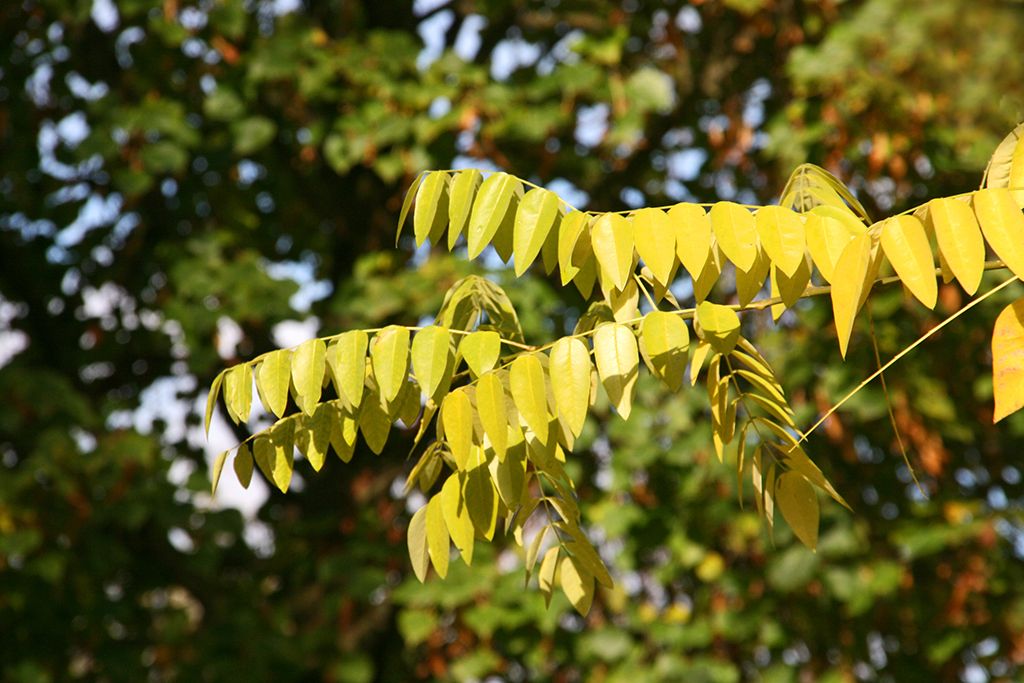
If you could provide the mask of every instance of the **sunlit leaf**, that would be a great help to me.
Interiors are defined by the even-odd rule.
[[[1024,404],[1024,298],[1020,298],[1004,309],[997,318],[992,336],[993,390],[995,402],[993,421],[997,422],[1020,409]]]
[[[633,223],[636,249],[640,257],[651,271],[656,281],[666,287],[670,284],[670,280],[676,255],[676,236],[672,221],[666,213],[659,209],[645,208],[636,212],[633,216]]]
[[[326,347],[322,340],[314,338],[302,343],[294,350],[291,361],[291,378],[296,394],[296,402],[305,414],[312,415],[320,399],[323,382],[326,369]]]
[[[805,231],[808,249],[815,265],[826,282],[833,283],[833,272],[837,261],[849,242],[857,236],[866,232],[868,228],[849,211],[828,206],[820,206],[813,209],[807,217]]]
[[[508,426],[505,390],[497,374],[493,370],[481,376],[477,384],[476,395],[476,403],[479,416],[483,429],[500,460],[504,459],[508,440]]]
[[[712,228],[710,219],[703,207],[695,204],[679,203],[669,209],[667,216],[675,233],[676,253],[683,266],[694,280],[698,278],[711,255],[712,243]]]
[[[254,463],[253,458],[248,446],[244,443],[239,445],[233,461],[233,468],[240,485],[244,488],[248,488],[254,469]]]
[[[705,301],[699,304],[696,311],[696,320],[699,325],[705,340],[719,353],[727,354],[733,349],[739,339],[740,323],[738,316],[735,311],[728,307]]]
[[[500,355],[501,339],[497,332],[480,330],[463,337],[459,345],[459,356],[464,359],[471,370],[478,377],[494,368]]]
[[[930,309],[934,309],[937,299],[937,284],[935,272],[935,264],[930,244],[923,225],[918,218],[908,215],[901,215],[886,220],[882,225],[881,236],[881,246],[886,257],[890,262],[903,283],[920,302]],[[837,273],[837,279],[845,276]]]
[[[464,390],[456,390],[446,396],[441,406],[440,419],[442,421],[445,437],[452,455],[460,470],[465,469],[470,457],[470,453],[473,443],[473,434],[474,424],[472,403]]]
[[[446,578],[450,557],[450,549],[449,532],[443,515],[441,494],[431,497],[426,507],[427,511],[425,521],[429,556],[437,574],[442,579]]]
[[[645,316],[641,325],[639,346],[645,362],[652,373],[661,380],[673,391],[678,391],[683,384],[688,357],[689,339],[689,331],[685,323],[679,315],[660,311],[652,311]]]
[[[267,355],[257,368],[256,377],[257,384],[266,409],[278,418],[282,417],[287,406],[290,381],[290,368],[291,352],[287,350],[278,350]]]
[[[974,209],[985,238],[995,253],[1016,276],[1024,278],[1024,216],[1009,190],[1000,188],[980,190],[973,195]]]
[[[601,215],[593,224],[591,230],[591,240],[593,251],[598,263],[602,280],[619,290],[624,289],[633,269],[634,243],[633,225],[630,220],[618,214],[608,213]]]
[[[606,323],[597,327],[594,337],[594,354],[599,377],[612,404],[623,419],[628,419],[631,412],[638,370],[639,358],[636,339],[630,327],[617,323]]]
[[[469,258],[476,258],[493,239],[509,211],[514,194],[520,186],[517,178],[502,172],[497,172],[490,175],[481,185],[474,201],[472,212],[469,219],[467,238]]]
[[[755,226],[762,246],[772,263],[786,276],[793,277],[805,259],[806,243],[804,224],[805,220],[802,216],[782,206],[766,206],[758,209],[755,218]]]
[[[353,330],[342,334],[327,347],[326,360],[331,372],[332,380],[339,397],[348,403],[353,409],[359,407],[364,391],[368,337],[363,330]]]
[[[784,518],[802,543],[813,550],[817,547],[819,520],[819,504],[813,487],[800,473],[789,471],[779,475],[775,488],[775,501]]]
[[[440,495],[443,518],[451,539],[467,565],[471,565],[473,555],[475,531],[464,494],[464,487],[467,476],[465,472],[455,472],[449,476],[442,488]]]
[[[516,275],[521,276],[533,262],[540,252],[559,215],[559,200],[557,194],[541,188],[534,188],[525,194],[519,205],[515,218],[513,251]]]
[[[709,212],[712,228],[718,244],[725,256],[740,270],[749,271],[754,264],[759,243],[754,217],[749,210],[733,202],[723,201],[714,204]]]
[[[548,439],[549,414],[547,408],[547,393],[544,369],[538,357],[534,353],[516,357],[510,368],[510,382],[511,394],[516,406],[527,425],[534,433],[539,441],[547,443]]]
[[[225,403],[230,417],[237,423],[243,423],[247,421],[250,413],[252,396],[252,382],[251,365],[244,363],[232,367],[226,374],[224,387]]]
[[[440,326],[429,326],[417,332],[412,340],[411,353],[411,361],[413,372],[419,382],[421,390],[426,397],[438,399],[438,391],[442,386],[443,380],[448,376],[452,353],[451,346],[451,335],[447,328]]]
[[[430,561],[427,536],[427,506],[423,506],[416,511],[410,520],[407,532],[407,543],[410,560],[414,572],[420,583],[425,581]]]
[[[974,294],[979,286],[984,269],[985,247],[979,224],[968,202],[951,198],[938,198],[928,203],[928,217],[935,233],[940,253],[961,285],[968,294]]]
[[[447,244],[449,251],[453,250],[459,237],[463,232],[470,218],[471,211],[478,191],[483,181],[481,172],[476,169],[467,169],[458,172],[452,180],[450,185],[448,210],[449,216],[449,222]]]
[[[392,325],[380,331],[377,335],[370,351],[371,360],[374,374],[378,384],[382,398],[387,402],[393,401],[397,396],[408,376],[410,337],[409,330],[404,327]]]
[[[552,391],[559,416],[564,420],[574,436],[580,436],[588,411],[591,391],[592,366],[587,346],[579,339],[564,337],[553,345],[550,352],[549,369]]]
[[[434,244],[438,241],[449,221],[448,173],[442,171],[431,171],[422,181],[417,190],[414,214],[414,233],[417,246],[421,245],[429,238]]]
[[[831,290],[831,298],[841,356],[845,357],[854,322],[859,309],[863,291],[865,277],[871,265],[871,239],[868,234],[864,234],[849,242],[836,264],[834,272],[834,280]]]

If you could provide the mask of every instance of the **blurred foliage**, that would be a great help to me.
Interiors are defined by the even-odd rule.
[[[411,323],[439,307],[441,293],[472,267],[438,256],[389,250],[403,191],[421,168],[492,164],[581,197],[590,209],[725,198],[771,201],[795,162],[821,162],[855,188],[870,213],[975,187],[990,149],[1024,115],[1017,53],[1024,20],[1017,3],[988,0],[921,3],[733,0],[678,2],[278,2],[220,0],[27,0],[0,6],[0,396],[0,679],[7,681],[249,680],[402,681],[410,680],[699,681],[1015,680],[1024,666],[1024,584],[1020,415],[992,428],[987,341],[999,301],[981,307],[886,375],[896,423],[929,497],[921,500],[900,457],[879,387],[873,384],[814,437],[810,451],[855,510],[825,505],[820,551],[811,555],[783,533],[769,540],[709,449],[708,417],[692,394],[667,395],[645,380],[631,421],[592,420],[572,466],[590,532],[611,565],[618,588],[600,595],[585,624],[558,598],[547,611],[539,594],[522,590],[516,557],[506,552],[420,586],[409,573],[404,540],[409,506],[391,493],[406,473],[410,435],[392,440],[379,458],[361,451],[347,467],[335,461],[287,496],[272,492],[251,519],[210,499],[197,400],[219,368],[273,347],[280,322],[307,317],[325,332],[392,322]],[[824,311],[814,303],[774,332],[767,319],[752,323],[807,423],[875,365],[865,334],[840,364]],[[572,326],[580,301],[540,279],[507,284],[528,339],[545,339]],[[881,356],[890,356],[937,321],[893,290],[871,304]],[[963,303],[952,288],[940,291],[940,312],[953,312]]]

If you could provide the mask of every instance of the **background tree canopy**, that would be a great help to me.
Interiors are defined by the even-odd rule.
[[[630,421],[590,419],[570,464],[586,519],[617,580],[583,622],[564,601],[523,590],[517,554],[483,547],[472,571],[454,563],[446,581],[416,582],[406,558],[405,527],[417,502],[400,497],[413,433],[393,435],[380,457],[361,447],[349,465],[333,459],[316,478],[299,471],[287,496],[258,485],[209,497],[208,458],[245,435],[218,420],[209,454],[202,433],[202,396],[221,368],[314,334],[416,321],[438,309],[444,290],[467,273],[487,273],[507,287],[528,340],[546,339],[574,323],[583,300],[540,276],[513,281],[509,274],[392,241],[404,190],[423,168],[505,168],[599,211],[690,200],[772,201],[797,162],[820,162],[845,180],[874,216],[976,187],[989,153],[1024,114],[1024,64],[1016,58],[1024,14],[1015,2],[947,0],[924,3],[729,0],[700,2],[237,2],[25,0],[0,9],[0,396],[0,676],[5,680],[234,680],[242,669],[253,680],[805,681],[1016,680],[1024,666],[1024,531],[1021,415],[991,427],[990,335],[993,318],[1020,288],[981,306],[886,375],[895,419],[928,497],[917,491],[900,455],[880,388],[873,385],[814,435],[809,451],[855,511],[824,504],[820,549],[813,555],[782,529],[771,543],[754,510],[737,505],[733,472],[715,459],[703,396],[669,393],[643,375]],[[841,364],[826,304],[811,303],[783,327],[756,329],[804,424],[876,366],[871,343],[856,344]],[[937,313],[926,313],[895,288],[873,296],[873,327],[884,359],[963,304],[959,289],[941,286]]]

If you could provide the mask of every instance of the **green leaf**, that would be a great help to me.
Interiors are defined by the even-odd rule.
[[[632,330],[627,326],[617,323],[606,323],[597,327],[594,336],[594,353],[598,374],[609,399],[619,415],[627,420],[631,412],[632,403],[638,371],[639,359],[637,344]]]
[[[735,311],[728,307],[705,301],[697,305],[696,320],[703,334],[703,338],[719,353],[726,354],[731,352],[739,339],[740,323],[738,316]]]
[[[208,434],[213,411],[215,405],[223,383],[227,370],[222,370],[215,378],[208,394],[205,411],[204,428],[205,433]]]
[[[437,574],[443,579],[446,577],[449,565],[450,551],[449,532],[443,516],[441,494],[432,497],[428,503],[425,521],[429,556]]]
[[[645,316],[641,325],[639,346],[646,364],[652,373],[662,381],[673,391],[679,391],[683,382],[688,358],[689,338],[689,329],[679,315],[660,311],[652,311]]]
[[[494,368],[500,355],[501,337],[497,332],[478,330],[464,337],[460,343],[458,352],[460,357],[464,359],[472,372],[479,377]]]
[[[634,239],[632,222],[623,216],[612,213],[601,214],[591,227],[591,240],[593,252],[599,265],[601,281],[620,290],[624,289],[633,269]]]
[[[1024,279],[1024,216],[1016,203],[1010,190],[1000,188],[980,190],[974,193],[973,200],[975,212],[985,238],[995,253],[1015,275]]]
[[[441,509],[446,527],[453,542],[467,565],[471,564],[473,555],[475,530],[464,494],[464,487],[467,476],[465,472],[455,472],[449,476],[442,488],[440,495],[441,501]]]
[[[216,457],[212,466],[211,487],[211,495],[215,495],[227,456],[228,456],[228,451],[223,451]]]
[[[230,417],[236,423],[247,423],[251,408],[252,388],[252,380],[251,367],[247,362],[235,366],[230,369],[225,377],[225,403]]]
[[[269,353],[260,364],[257,370],[257,384],[266,409],[277,417],[281,419],[287,406],[290,381],[290,372],[291,352],[287,350],[280,350]]]
[[[435,245],[449,222],[448,175],[445,171],[432,171],[422,181],[417,191],[414,215],[414,233],[417,246],[421,245],[429,238]]]
[[[442,403],[440,417],[446,442],[459,469],[463,470],[467,467],[473,442],[474,421],[472,403],[464,389],[457,389],[446,396]]]
[[[547,394],[544,370],[539,358],[533,353],[517,357],[513,362],[510,369],[510,387],[514,402],[526,424],[534,433],[540,442],[548,443],[548,427],[550,418],[547,408]]]
[[[480,171],[476,169],[467,169],[458,172],[451,183],[448,208],[449,214],[449,223],[447,243],[449,251],[453,250],[459,237],[469,220],[474,201],[483,179]]]
[[[427,506],[423,506],[414,513],[409,523],[407,534],[407,542],[410,559],[415,575],[421,583],[425,581],[430,560],[429,555],[427,535]]]
[[[505,218],[520,182],[511,175],[501,172],[496,172],[483,181],[475,200],[469,221],[467,238],[469,259],[476,258],[491,241],[494,237]]]
[[[756,257],[759,243],[754,217],[749,210],[733,202],[723,201],[713,205],[709,213],[713,231],[719,246],[726,257],[740,270],[749,271],[753,265]]]
[[[775,502],[785,519],[801,542],[812,550],[816,548],[818,538],[819,516],[819,504],[813,487],[802,474],[788,470],[779,476],[775,488]]]
[[[451,334],[445,326],[429,326],[417,332],[412,341],[411,353],[412,369],[420,385],[421,390],[426,397],[439,400],[438,394],[446,377],[450,377],[449,369],[452,364]],[[443,386],[444,392],[447,393],[447,386]]]
[[[920,302],[930,309],[934,309],[937,301],[937,285],[934,260],[931,247],[923,225],[918,218],[908,215],[899,215],[883,221],[881,232],[881,246],[886,257],[890,262],[903,283]]]
[[[476,395],[476,403],[479,416],[483,429],[499,459],[504,459],[508,442],[508,409],[505,398],[505,390],[501,381],[496,372],[492,371],[481,376],[477,384]]]
[[[536,259],[559,215],[559,200],[557,194],[541,188],[535,188],[527,192],[520,203],[515,217],[513,250],[516,276],[521,276]]]
[[[370,352],[372,368],[383,400],[389,403],[395,399],[407,380],[409,359],[410,334],[408,328],[393,325],[385,328],[378,333]]]
[[[241,486],[247,489],[250,483],[254,468],[253,458],[247,445],[243,443],[239,445],[233,463],[233,467],[237,478]]]
[[[306,415],[312,415],[320,399],[326,367],[326,346],[322,340],[314,338],[299,345],[293,353],[291,363],[291,376],[296,395],[296,402]]]
[[[666,288],[670,283],[676,256],[676,235],[671,218],[660,209],[644,208],[634,213],[633,222],[636,250],[659,284]]]
[[[331,372],[333,382],[339,397],[354,409],[359,408],[364,391],[366,371],[366,356],[368,344],[368,335],[360,329],[342,333],[327,349],[326,360]]]
[[[997,318],[994,328],[992,340],[993,388],[995,404],[993,422],[997,422],[1020,409],[1024,404],[1024,298],[1020,298],[1004,309]]]
[[[562,337],[552,346],[549,358],[549,372],[555,405],[560,418],[564,421],[573,435],[578,437],[583,429],[590,403],[592,376],[593,367],[587,347],[579,338]]]
[[[789,209],[779,206],[767,206],[759,208],[755,217],[755,225],[761,244],[772,263],[785,275],[792,277],[805,261],[806,241],[803,217]]]

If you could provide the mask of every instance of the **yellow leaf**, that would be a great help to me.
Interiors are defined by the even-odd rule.
[[[586,345],[579,339],[563,337],[553,345],[550,352],[549,373],[552,377],[551,386],[556,408],[560,417],[565,421],[573,436],[579,436],[584,425],[590,403],[592,366]]]
[[[765,252],[759,249],[753,264],[749,270],[741,270],[737,266],[735,276],[738,301],[740,305],[748,305],[762,289],[770,268],[770,261]]]
[[[971,206],[965,201],[949,198],[938,198],[928,203],[928,215],[936,236],[940,254],[967,293],[973,295],[980,284],[984,268],[985,254],[985,247],[980,228]]]
[[[552,229],[550,229],[541,249],[542,262],[546,274],[551,275],[559,265],[558,256],[558,251],[560,228],[560,224],[564,210],[559,206]]]
[[[560,565],[560,582],[564,593],[579,614],[585,617],[588,613],[591,607],[595,591],[594,579],[592,575],[579,565],[575,558],[567,556],[562,558]]]
[[[836,264],[831,292],[831,297],[841,356],[845,357],[855,318],[860,306],[861,296],[863,292],[865,276],[871,266],[871,237],[865,234],[855,238],[849,243]]]
[[[331,423],[337,412],[333,407],[327,404],[319,404],[311,417],[300,416],[300,420],[296,434],[296,445],[315,471],[319,471],[324,463],[329,446],[332,427]]]
[[[903,283],[920,302],[930,309],[934,309],[937,299],[937,284],[935,272],[935,266],[930,244],[923,225],[918,218],[908,215],[901,215],[885,220],[881,230],[881,244],[883,251]]]
[[[244,488],[248,488],[253,473],[254,463],[252,455],[248,447],[244,443],[239,445],[233,463],[233,467],[237,478],[240,484]]]
[[[447,576],[450,556],[450,549],[449,532],[443,514],[441,496],[439,494],[432,497],[426,507],[426,531],[429,556],[437,574],[443,579]]]
[[[222,370],[215,378],[208,393],[205,411],[204,428],[206,434],[208,434],[213,411],[215,405],[225,377],[227,370]]]
[[[521,276],[537,257],[558,217],[559,211],[559,200],[557,194],[541,188],[535,188],[527,192],[520,203],[515,218],[513,237],[513,250],[516,277]]]
[[[993,388],[995,403],[993,421],[997,422],[1020,409],[1024,404],[1024,298],[1020,298],[1004,309],[997,318],[992,337],[993,372]]]
[[[291,368],[291,378],[296,394],[296,402],[306,415],[312,415],[320,399],[323,382],[326,370],[325,358],[326,354],[326,347],[322,340],[314,338],[306,341],[297,347],[292,355]]]
[[[441,509],[446,527],[453,542],[467,565],[471,564],[473,554],[475,531],[469,512],[464,493],[464,487],[467,476],[465,472],[455,472],[449,476],[442,488],[440,495],[441,501]]]
[[[268,354],[258,367],[256,381],[266,409],[277,417],[282,417],[287,405],[290,381],[290,360],[291,352],[287,350],[279,350]]]
[[[512,363],[509,376],[511,393],[516,406],[527,425],[534,433],[540,442],[547,443],[548,437],[549,414],[547,408],[547,391],[543,366],[535,353],[517,357]]]
[[[632,403],[638,371],[639,359],[637,343],[632,330],[627,326],[617,323],[605,323],[598,326],[594,335],[594,353],[599,377],[612,404],[623,419],[628,419],[631,412]]]
[[[753,265],[757,254],[759,243],[754,216],[745,208],[733,202],[723,201],[713,205],[709,213],[714,234],[724,255],[740,270],[749,271]]]
[[[225,379],[225,386],[224,390],[225,402],[229,415],[234,422],[243,423],[247,421],[251,410],[252,384],[251,367],[246,363],[235,366],[228,370]]]
[[[682,385],[688,357],[689,331],[685,323],[679,315],[660,311],[652,311],[645,316],[641,325],[639,346],[645,362],[652,373],[662,381],[673,391],[678,391]]]
[[[403,200],[396,232],[395,246],[397,246],[407,217],[415,197],[418,193],[418,189],[424,178],[428,175],[429,171],[423,171],[417,175],[407,192]]]
[[[427,536],[427,506],[423,506],[414,513],[410,521],[407,532],[407,542],[410,559],[415,575],[421,583],[425,581],[429,564],[429,554]]]
[[[676,252],[676,237],[672,221],[661,209],[645,208],[636,212],[633,216],[633,223],[636,249],[640,257],[651,271],[655,280],[665,288],[670,284]]]
[[[611,287],[606,293],[606,300],[612,312],[615,321],[625,323],[636,319],[639,315],[639,289],[635,280],[631,278],[626,284],[625,288],[621,291]]]
[[[703,207],[695,204],[681,203],[670,208],[667,215],[675,235],[676,253],[683,266],[694,280],[698,278],[710,257],[712,249],[712,231],[711,222]]]
[[[801,297],[810,281],[811,272],[809,263],[806,257],[802,261],[802,265],[798,267],[792,277],[788,277],[773,264],[770,269],[771,289],[771,297],[782,297],[783,303],[774,305],[771,309],[773,320],[778,320],[784,310],[793,306]]]
[[[868,229],[852,212],[834,207],[822,205],[816,207],[808,214],[805,230],[808,249],[814,262],[825,281],[829,283],[833,282],[835,264],[849,242],[857,236],[865,233]]]
[[[377,390],[370,392],[359,413],[358,420],[358,426],[362,430],[365,441],[372,452],[377,455],[381,453],[386,443],[391,427],[392,421],[387,412],[381,404],[381,397]]]
[[[556,545],[547,550],[541,562],[538,572],[538,580],[539,588],[545,597],[546,604],[550,603],[551,595],[554,587],[558,556],[560,548]]]
[[[211,495],[215,495],[227,456],[228,456],[228,451],[224,451],[219,453],[212,466],[211,487]]]
[[[722,256],[718,247],[712,239],[712,246],[707,255],[707,259],[701,270],[699,275],[693,282],[694,298],[699,302],[703,301],[708,295],[716,283],[722,271]]]
[[[562,285],[568,284],[578,273],[581,265],[591,253],[591,248],[589,232],[589,215],[579,211],[572,211],[563,218],[559,227],[558,244],[558,263]]]
[[[696,319],[705,340],[719,353],[728,354],[735,346],[739,338],[740,330],[740,321],[735,311],[728,307],[704,301],[697,306]]]
[[[1024,216],[1015,201],[1010,191],[1004,188],[978,190],[973,198],[975,212],[985,238],[995,253],[1016,276],[1024,278]]]
[[[793,277],[805,261],[806,241],[804,223],[804,217],[789,209],[779,206],[766,206],[758,209],[755,218],[755,225],[761,244],[772,263],[786,276]]]
[[[381,395],[384,401],[389,403],[395,399],[408,377],[410,334],[407,328],[393,325],[385,328],[377,334],[370,352],[373,371],[379,387]]]
[[[500,335],[496,332],[488,330],[478,330],[464,337],[459,345],[459,356],[464,359],[472,372],[478,377],[494,368],[500,354]]]
[[[477,409],[483,429],[500,460],[504,459],[508,441],[508,431],[507,410],[504,387],[496,373],[492,371],[481,376],[477,384],[476,395]]]
[[[818,537],[819,515],[819,505],[814,489],[804,476],[794,471],[787,471],[780,475],[775,486],[775,502],[785,519],[801,542],[812,550],[816,548]]]
[[[593,287],[597,279],[597,274],[598,264],[594,258],[587,258],[580,267],[578,272],[573,279],[573,283],[585,301],[589,300],[592,293]]]
[[[710,344],[703,340],[700,340],[695,348],[690,365],[689,377],[691,386],[695,386],[701,368],[708,357],[712,349]]]
[[[482,173],[476,169],[467,169],[457,173],[451,182],[448,207],[449,225],[448,229],[447,244],[449,251],[453,250],[460,235],[464,230],[469,218],[477,192],[482,182]]]
[[[286,421],[267,435],[256,438],[253,443],[254,459],[267,479],[271,481],[283,492],[287,491],[292,477],[294,464],[294,453],[293,434],[291,429],[282,427],[290,424]]]
[[[459,388],[447,395],[442,403],[440,419],[442,423],[445,437],[454,460],[460,470],[464,470],[468,463],[473,442],[474,421],[472,404],[466,392]]]
[[[610,286],[620,290],[624,289],[633,269],[634,243],[633,227],[631,221],[619,214],[607,213],[601,215],[593,224],[591,232],[591,241],[594,254],[600,267],[600,278]]]
[[[335,403],[331,423],[330,442],[339,458],[346,463],[351,461],[354,451],[358,429],[358,424],[355,416],[341,409]]]
[[[526,451],[524,442],[520,440],[517,444],[509,446],[508,451],[504,459],[492,458],[488,465],[492,479],[496,486],[500,498],[509,509],[513,509],[522,502],[526,478]]]
[[[358,408],[363,397],[366,371],[366,355],[368,344],[368,335],[363,330],[353,330],[342,334],[327,348],[326,359],[336,391],[341,399],[352,409]]]
[[[488,540],[492,540],[495,532],[498,506],[498,495],[491,478],[486,452],[481,446],[473,446],[469,466],[466,475],[464,491],[465,505],[474,528],[483,537]]]
[[[448,221],[448,174],[443,171],[432,171],[423,179],[418,188],[413,219],[414,225],[414,232],[417,246],[422,245],[429,237],[434,244],[443,233]]]
[[[451,348],[451,336],[449,331],[446,327],[438,326],[429,326],[417,332],[413,338],[411,350],[411,362],[413,371],[420,385],[421,390],[426,397],[439,400],[438,391],[442,386],[442,382],[449,373],[452,353]],[[444,387],[446,393],[448,387]]]
[[[469,221],[467,238],[469,258],[476,258],[492,240],[508,214],[513,198],[519,186],[519,181],[511,175],[501,172],[497,172],[490,175],[481,185],[477,194]]]

